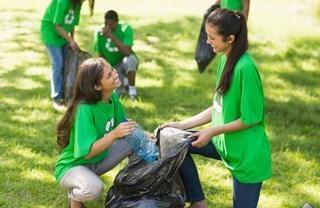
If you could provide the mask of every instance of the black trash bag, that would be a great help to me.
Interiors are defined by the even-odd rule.
[[[73,92],[73,88],[75,83],[76,78],[79,65],[85,60],[92,57],[89,52],[81,51],[82,50],[76,51],[72,50],[72,48],[68,47],[66,54],[64,68],[63,88],[64,98],[65,103],[68,105],[70,104]]]
[[[210,63],[212,61],[216,54],[214,52],[212,48],[208,43],[207,45],[207,35],[205,30],[205,26],[207,18],[211,12],[220,7],[220,5],[212,5],[207,11],[203,17],[203,20],[201,26],[197,43],[196,48],[195,55],[195,59],[197,63],[199,72],[202,73],[204,72],[206,68]]]
[[[142,160],[134,156],[134,159],[129,158],[129,164],[118,173],[114,181],[114,185],[109,190],[106,197],[105,206],[107,208],[182,208],[185,204],[185,193],[183,185],[179,175],[177,173],[186,155],[191,140],[187,137],[192,133],[173,128],[166,128],[157,133],[157,143],[160,147],[160,156],[157,161],[148,164]]]

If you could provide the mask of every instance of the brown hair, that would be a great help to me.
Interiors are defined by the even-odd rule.
[[[80,65],[78,74],[76,80],[73,98],[65,113],[62,118],[58,123],[56,130],[57,136],[57,143],[60,148],[66,147],[69,143],[70,132],[73,124],[74,117],[77,107],[80,102],[84,102],[90,104],[94,104],[102,99],[102,92],[95,89],[95,85],[99,85],[103,76],[103,71],[106,66],[109,67],[111,66],[102,58],[92,58],[86,60]]]
[[[219,31],[217,31],[219,35],[223,36],[225,41],[230,35],[234,35],[235,39],[232,44],[230,53],[228,57],[227,56],[227,61],[222,74],[220,81],[216,90],[222,96],[228,89],[230,85],[234,68],[237,62],[243,54],[247,51],[248,47],[247,28],[246,21],[242,13],[229,10],[225,9],[221,9],[217,8],[208,16],[206,24],[210,26],[214,26]]]

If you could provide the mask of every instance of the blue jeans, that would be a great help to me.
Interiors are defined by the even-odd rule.
[[[192,202],[200,201],[205,199],[198,173],[196,166],[190,154],[197,154],[214,159],[221,160],[221,157],[214,146],[210,141],[205,147],[199,148],[192,147],[190,143],[188,152],[184,161],[179,169],[179,173],[185,188],[187,201]],[[237,179],[233,178],[233,208],[255,208],[258,202],[262,183],[248,184],[241,183]]]
[[[63,86],[64,66],[64,62],[66,54],[67,47],[66,45],[61,47],[49,45],[45,44],[46,47],[51,60],[52,69],[51,78],[51,98],[56,101],[60,99],[63,99]]]

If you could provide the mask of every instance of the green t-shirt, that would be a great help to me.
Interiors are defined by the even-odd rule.
[[[221,8],[223,8],[231,10],[242,11],[242,0],[221,0],[220,3]]]
[[[220,154],[226,166],[237,180],[244,183],[258,183],[271,177],[271,153],[268,138],[265,132],[264,121],[264,95],[261,80],[256,66],[253,60],[249,54],[245,53],[236,64],[230,86],[226,93],[222,97],[216,93],[213,100],[212,123],[213,127],[231,122],[240,118],[243,123],[250,126],[249,128],[229,133],[221,134],[212,138],[212,141]],[[226,56],[222,55],[218,68],[217,84],[218,84],[226,62]]]
[[[83,102],[78,105],[75,116],[73,126],[71,130],[69,143],[67,147],[65,147],[56,163],[55,172],[55,176],[58,181],[60,181],[67,171],[71,168],[78,165],[83,165],[96,163],[102,161],[108,154],[108,149],[91,159],[85,159],[85,157],[90,151],[92,144],[119,125],[125,118],[124,110],[116,94],[113,93],[108,103],[104,101],[100,101],[95,104],[87,104]]]
[[[102,32],[102,28],[95,32],[95,38],[94,43],[95,51],[101,55],[114,67],[124,58],[124,54],[122,54],[111,39],[104,36]],[[119,22],[115,29],[112,32],[115,37],[121,41],[124,45],[131,46],[133,45],[133,36],[134,34],[132,29],[130,25],[123,23]]]
[[[74,29],[75,25],[79,24],[81,5],[82,4],[78,4],[74,7],[71,0],[52,0],[45,12],[45,13],[42,19],[41,26],[41,39],[43,43],[55,46],[62,46],[66,44],[67,40],[62,37],[58,32],[55,27],[55,25],[60,25],[65,31],[69,33]]]

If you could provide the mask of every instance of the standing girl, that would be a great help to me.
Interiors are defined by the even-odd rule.
[[[120,162],[132,152],[131,148],[124,139],[118,139],[132,133],[136,125],[135,122],[124,122],[126,118],[122,105],[113,90],[120,86],[121,82],[119,80],[117,72],[102,58],[90,59],[81,64],[78,74],[75,87],[75,93],[72,101],[57,127],[57,143],[63,149],[56,164],[55,175],[61,186],[68,190],[68,196],[71,207],[83,207],[81,202],[97,198],[103,190],[103,184],[99,177],[102,174],[108,171]]]
[[[51,60],[52,67],[51,82],[51,96],[55,109],[61,110],[63,106],[63,74],[64,60],[66,49],[68,43],[73,50],[77,50],[79,49],[78,45],[74,39],[75,29],[74,31],[75,26],[79,24],[80,16],[80,12],[83,0],[52,0],[46,10],[41,23],[41,39],[46,47]],[[92,13],[93,7],[93,0],[91,0],[89,5]]]
[[[193,135],[198,138],[191,143],[189,153],[199,154],[211,158],[222,160],[231,173],[233,178],[233,208],[253,208],[257,206],[260,192],[263,181],[271,177],[271,157],[269,141],[265,132],[264,121],[264,97],[262,85],[258,70],[252,58],[247,51],[248,47],[247,30],[246,22],[243,14],[225,9],[217,9],[209,15],[206,24],[206,30],[208,38],[207,43],[210,44],[215,52],[223,54],[218,66],[217,83],[216,91],[213,100],[213,105],[202,112],[192,117],[179,122],[171,122],[163,125],[163,127],[169,126],[181,129],[187,129],[196,127],[207,123],[211,121],[212,127],[201,130]],[[191,202],[191,208],[199,207],[203,208],[207,207],[204,195],[199,179],[198,173],[192,157],[188,154],[180,170],[180,174],[186,190],[187,201]]]

